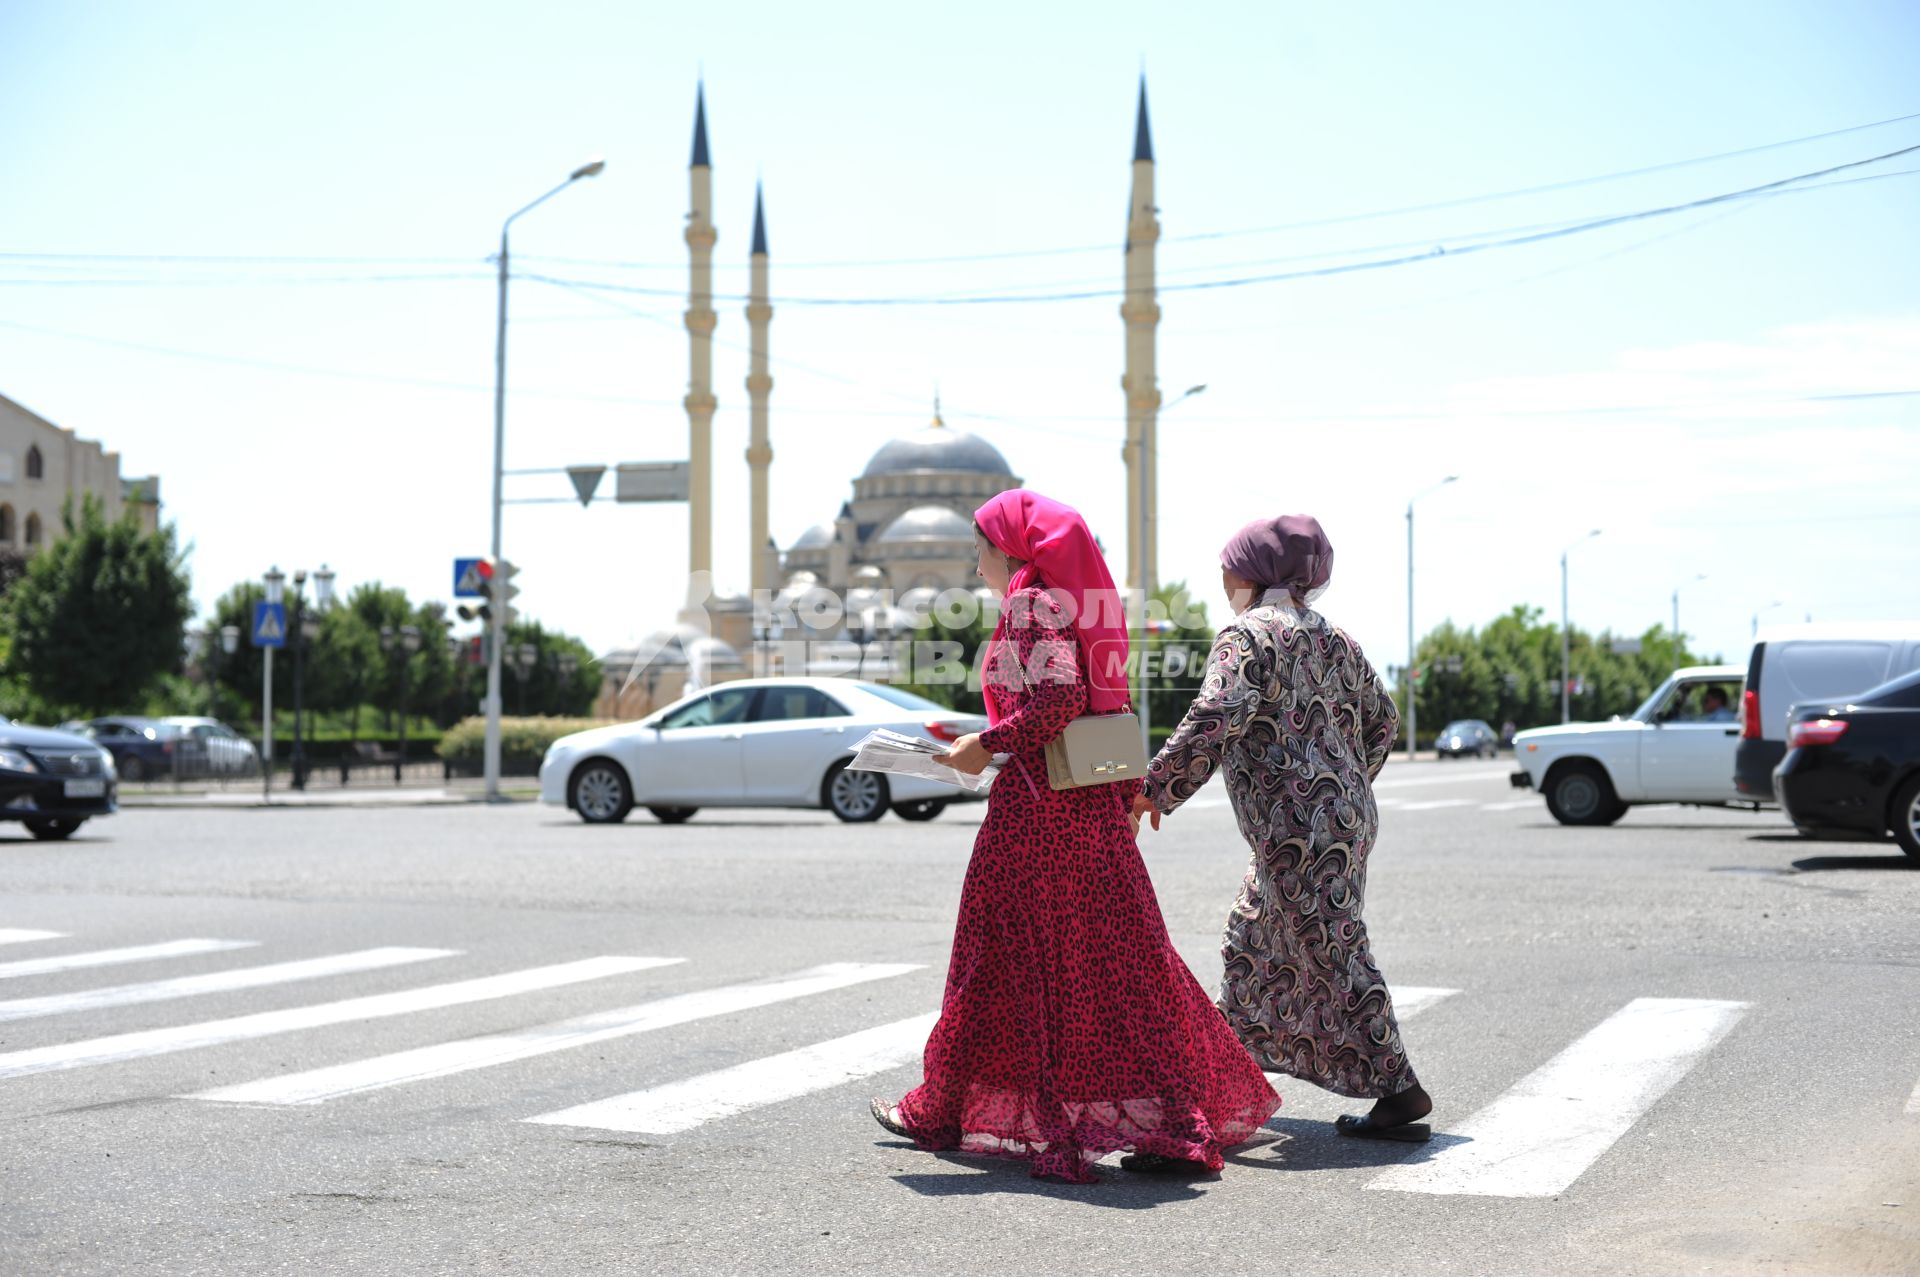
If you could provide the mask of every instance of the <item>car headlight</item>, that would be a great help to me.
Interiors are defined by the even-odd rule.
[[[18,749],[0,748],[0,768],[22,772],[37,772],[41,770],[31,757]]]
[[[105,777],[109,779],[117,779],[117,770],[115,760],[110,751],[101,748],[99,753],[100,766]]]

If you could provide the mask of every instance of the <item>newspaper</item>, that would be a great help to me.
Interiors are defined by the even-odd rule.
[[[848,765],[849,769],[892,773],[923,778],[955,786],[967,792],[976,793],[986,790],[1008,756],[996,754],[993,762],[978,775],[969,775],[935,760],[934,756],[945,752],[950,746],[925,738],[911,736],[885,729],[876,729],[852,746],[855,757]]]

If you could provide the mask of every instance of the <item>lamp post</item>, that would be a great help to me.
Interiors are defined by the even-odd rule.
[[[1568,557],[1571,549],[1600,535],[1602,530],[1595,529],[1562,551],[1561,558],[1562,592],[1563,613],[1562,638],[1563,665],[1561,687],[1562,724],[1570,722],[1570,633],[1569,612]]]
[[[400,652],[401,658],[398,741],[394,771],[395,785],[401,784],[407,749],[407,705],[411,656],[422,646],[421,632],[417,626],[406,623],[397,630],[389,626],[382,626],[380,637],[381,647],[384,653]]]
[[[262,761],[263,801],[270,801],[271,775],[273,755],[273,715],[272,696],[273,646],[266,646],[263,651],[262,738]],[[266,602],[270,604],[283,603],[285,576],[276,565],[263,578]]]
[[[293,575],[294,595],[288,637],[293,648],[294,741],[292,757],[292,786],[297,790],[304,790],[307,778],[304,749],[302,672],[303,668],[303,654],[308,642],[304,587],[309,575],[305,569],[297,569]],[[324,563],[320,570],[313,574],[316,606],[323,612],[332,605],[334,574]]]
[[[524,717],[526,711],[526,686],[539,661],[539,648],[530,641],[517,645],[514,651],[514,670],[518,686],[518,713]]]
[[[598,175],[604,168],[604,161],[596,158],[575,169],[567,179],[509,216],[503,223],[498,261],[498,297],[496,347],[496,381],[494,401],[494,446],[491,554],[497,564],[502,556],[504,453],[504,407],[509,266],[509,232],[514,221],[580,179]],[[503,598],[490,599],[491,608],[483,763],[486,799],[499,800],[503,650],[506,639],[505,615],[508,602]]]
[[[1139,513],[1138,540],[1139,549],[1138,582],[1140,593],[1140,693],[1135,706],[1148,756],[1152,756],[1149,660],[1150,613],[1156,566],[1152,546],[1157,522],[1150,498],[1156,489],[1150,478],[1151,470],[1157,466],[1157,436],[1156,432],[1141,439],[1137,484]],[[1192,386],[1156,411],[1153,421],[1187,400],[1207,391],[1207,383]]]
[[[1410,498],[1406,510],[1407,532],[1407,588],[1408,592],[1407,615],[1408,645],[1407,674],[1407,745],[1409,762],[1415,758],[1417,737],[1417,710],[1416,655],[1414,571],[1414,502],[1456,482],[1458,475],[1449,475],[1439,482]]]
[[[1690,585],[1708,579],[1707,574],[1699,573],[1692,580],[1675,587],[1672,593],[1672,632],[1674,636],[1676,647],[1675,655],[1678,659],[1680,647],[1680,591],[1686,585]]]
[[[1787,605],[1785,601],[1775,600],[1754,613],[1752,618],[1751,635],[1757,636],[1758,627],[1762,618],[1769,612]]]

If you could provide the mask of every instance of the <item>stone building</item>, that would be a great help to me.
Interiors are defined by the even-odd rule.
[[[62,533],[62,509],[70,499],[77,504],[86,494],[97,498],[107,519],[114,520],[131,509],[143,530],[158,530],[160,505],[158,477],[123,478],[118,453],[104,450],[98,442],[82,439],[0,395],[0,550],[31,553]]]

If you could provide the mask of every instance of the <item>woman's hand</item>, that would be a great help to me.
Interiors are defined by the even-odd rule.
[[[992,761],[992,752],[983,745],[979,733],[969,733],[956,740],[948,751],[934,756],[934,760],[967,775],[979,775]]]
[[[1131,815],[1136,833],[1140,820],[1144,817],[1149,817],[1152,829],[1157,832],[1160,827],[1162,815],[1150,799],[1143,793],[1136,796],[1133,801]]]

